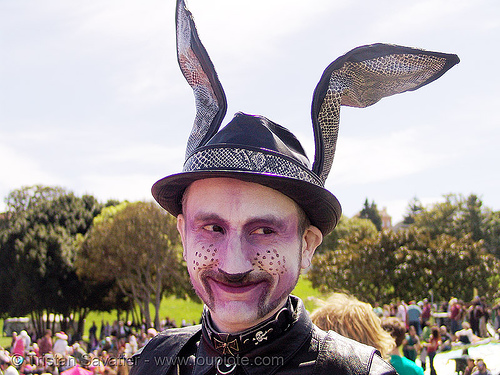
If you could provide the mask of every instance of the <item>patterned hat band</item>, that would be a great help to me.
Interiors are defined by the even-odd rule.
[[[323,183],[315,174],[300,163],[284,155],[272,151],[251,149],[246,146],[242,148],[235,147],[211,146],[212,147],[200,148],[193,153],[186,161],[184,165],[183,172],[191,172],[207,170],[216,171],[247,171],[255,173],[265,174],[304,181],[323,188]]]

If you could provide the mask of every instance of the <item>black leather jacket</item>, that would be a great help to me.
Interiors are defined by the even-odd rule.
[[[316,327],[311,321],[300,299],[292,296],[292,300],[297,312],[296,319],[291,328],[281,336],[240,356],[230,358],[229,364],[237,364],[231,374],[259,375],[266,374],[324,374],[357,375],[397,375],[394,369],[378,355],[375,349],[346,338],[331,331],[327,333]],[[202,333],[201,325],[190,327],[166,330],[155,337],[132,358],[133,364],[130,375],[162,375],[179,374],[208,375],[217,374],[216,361],[222,357]],[[229,367],[221,367],[224,371]]]

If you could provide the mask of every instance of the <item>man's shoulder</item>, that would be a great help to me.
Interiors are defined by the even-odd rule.
[[[335,373],[356,375],[371,374],[369,375],[396,374],[394,368],[380,357],[378,351],[371,347],[340,335],[330,330],[320,343],[318,358],[318,365],[327,368],[328,372],[323,373]]]
[[[131,363],[132,365],[131,374],[166,374],[171,365],[169,359],[177,357],[180,351],[193,337],[197,337],[201,330],[201,325],[196,325],[180,328],[168,329],[161,332],[150,340],[147,344],[140,349],[132,356]]]
[[[179,328],[175,328],[167,329],[159,333],[155,336],[143,347],[134,355],[139,356],[144,354],[146,352],[158,351],[160,348],[162,352],[168,351],[169,349],[174,350],[181,347],[194,336],[200,332],[201,332],[201,325],[196,325]]]

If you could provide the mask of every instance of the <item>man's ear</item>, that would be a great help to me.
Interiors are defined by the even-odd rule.
[[[182,213],[177,216],[177,229],[180,235],[183,248],[183,259],[186,260],[186,250],[185,241],[185,220]]]
[[[304,232],[302,239],[302,259],[301,268],[304,269],[308,268],[311,264],[312,258],[316,249],[321,243],[323,239],[323,236],[321,232],[317,227],[310,225]]]

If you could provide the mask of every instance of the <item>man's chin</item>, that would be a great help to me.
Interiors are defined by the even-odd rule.
[[[260,302],[255,300],[247,301],[231,300],[233,301],[214,301],[206,306],[210,309],[211,318],[216,325],[221,331],[232,333],[243,331],[253,327],[269,318],[280,308],[286,303],[286,296],[282,296],[281,298],[271,301],[263,299]]]

